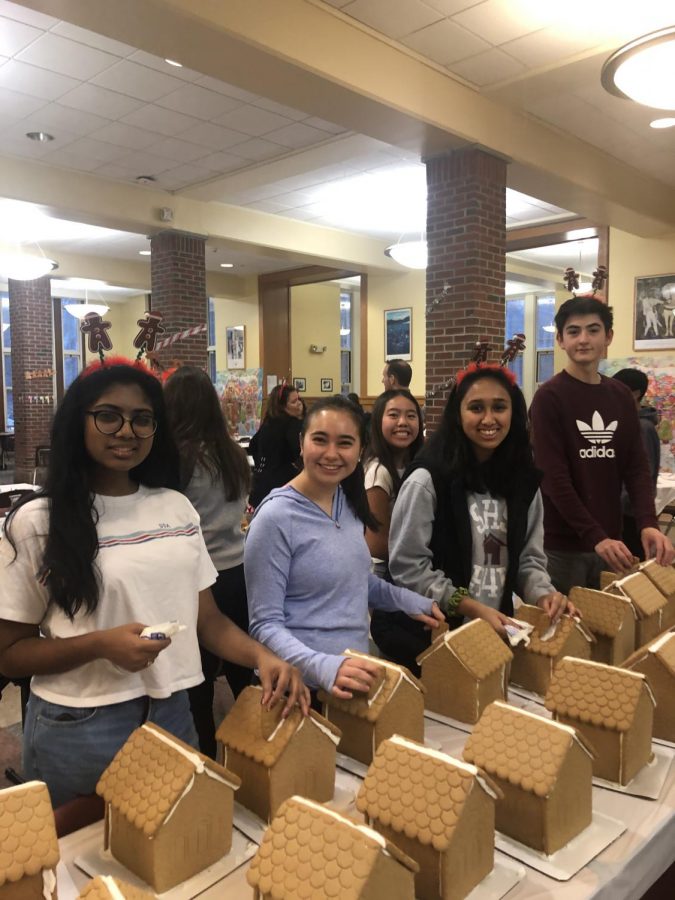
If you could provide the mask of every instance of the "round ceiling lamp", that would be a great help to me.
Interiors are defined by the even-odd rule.
[[[415,241],[401,241],[386,248],[384,252],[387,256],[406,267],[416,269],[425,269],[427,265],[428,253],[426,240],[417,240]]]
[[[632,100],[642,105],[658,109],[671,110],[675,109],[675,79],[672,74],[675,69],[675,25],[636,39],[616,51],[604,64],[601,75],[601,80],[605,89],[616,96]]]
[[[43,276],[58,268],[58,263],[46,257],[18,251],[0,249],[0,274],[8,279],[20,281],[31,281]]]
[[[90,313],[94,313],[101,316],[109,311],[109,306],[102,304],[86,303],[70,303],[64,304],[64,309],[76,318],[80,320]]]

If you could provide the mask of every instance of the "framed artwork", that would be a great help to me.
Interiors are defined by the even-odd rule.
[[[409,362],[412,358],[412,308],[384,310],[385,340],[385,362],[394,359],[401,359]]]
[[[293,378],[293,385],[295,389],[299,392],[306,392],[306,378],[303,377]]]
[[[321,392],[333,392],[333,378],[321,378]]]
[[[675,349],[675,273],[665,275],[636,277],[635,283],[634,326],[634,350],[659,349]]]
[[[226,327],[226,369],[245,369],[245,326],[230,326]]]

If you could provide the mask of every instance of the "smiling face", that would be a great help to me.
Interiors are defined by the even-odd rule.
[[[327,409],[313,414],[303,437],[301,447],[304,466],[303,472],[305,477],[315,489],[333,488],[355,471],[361,452],[361,444],[358,425],[352,416],[339,410]]]
[[[381,427],[383,439],[396,451],[402,451],[409,447],[418,436],[420,424],[415,404],[403,396],[397,396],[388,401],[383,412]]]
[[[154,437],[142,439],[135,436],[128,421],[124,422],[121,429],[116,434],[103,434],[97,429],[93,415],[86,415],[84,427],[85,448],[94,465],[92,483],[93,489],[100,493],[129,493],[132,483],[129,472],[145,460],[151,451]],[[154,412],[151,401],[137,384],[117,384],[104,391],[95,402],[88,407],[88,412],[107,411],[119,413],[128,420],[142,413],[153,416]]]
[[[607,347],[612,343],[613,331],[607,331],[599,315],[593,314],[573,316],[569,317],[563,327],[562,334],[557,334],[557,341],[559,345],[566,353],[570,361],[574,365],[582,367],[597,367],[600,360],[604,358]]]
[[[460,404],[460,418],[463,431],[472,446],[477,459],[482,463],[487,460],[508,435],[510,429],[512,416],[512,403],[510,395],[504,386],[493,378],[485,377],[476,381],[469,387]]]

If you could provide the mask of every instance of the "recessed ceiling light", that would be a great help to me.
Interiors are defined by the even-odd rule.
[[[222,263],[221,262],[220,267],[225,268],[233,268],[235,264],[231,263]]]
[[[139,255],[146,256],[150,256],[151,254],[151,250],[142,250],[137,252],[139,252]]]
[[[656,119],[649,123],[651,128],[658,129],[664,129],[669,128],[675,126],[675,118],[667,117],[663,118]]]
[[[151,175],[140,175],[135,178],[137,183],[143,184],[152,183],[156,182],[156,177]]]
[[[54,136],[48,133],[40,131],[26,133],[26,137],[31,140],[38,142],[49,142],[54,140]]]
[[[168,64],[174,67],[182,68],[183,67],[182,63],[179,62],[165,57],[164,61]]]

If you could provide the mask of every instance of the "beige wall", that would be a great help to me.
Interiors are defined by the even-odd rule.
[[[260,363],[259,319],[257,279],[251,278],[246,280],[242,295],[235,296],[229,295],[213,294],[215,311],[216,347],[216,371],[224,371],[226,367],[226,328],[231,326],[240,325],[245,325],[245,368],[258,368]]]
[[[339,304],[340,286],[333,282],[319,283],[292,287],[290,306],[291,336],[291,368],[293,377],[302,377],[306,379],[306,393],[310,396],[321,396],[321,378],[333,378],[333,393],[340,392],[340,308]],[[312,344],[326,347],[326,352],[319,354],[310,353],[309,348]]]
[[[412,307],[412,358],[410,362],[414,373],[410,391],[417,396],[424,395],[425,391],[426,340],[425,311],[426,282],[424,270],[409,270],[396,275],[368,275],[368,379],[367,390],[361,391],[369,396],[378,396],[382,391],[381,377],[385,362],[384,343],[384,311],[390,309]]]

